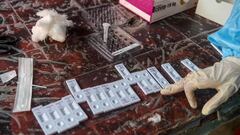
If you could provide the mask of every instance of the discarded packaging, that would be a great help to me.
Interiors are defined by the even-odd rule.
[[[10,71],[0,75],[0,80],[1,78],[2,83],[4,83],[8,82],[17,76],[16,72],[17,71],[13,70],[11,71]]]
[[[17,112],[30,111],[31,107],[32,91],[33,73],[33,59],[31,58],[19,58],[18,75],[18,82],[15,99],[14,105],[13,112]]]

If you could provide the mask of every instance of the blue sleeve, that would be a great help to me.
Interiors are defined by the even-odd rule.
[[[225,57],[232,56],[239,57],[240,59],[240,0],[235,0],[233,8],[230,16],[224,26],[218,31],[208,36],[208,40],[220,50],[221,50],[222,54],[223,54],[223,58]]]

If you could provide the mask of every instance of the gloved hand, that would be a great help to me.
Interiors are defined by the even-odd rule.
[[[215,63],[212,67],[204,68],[206,69],[201,69],[195,72],[189,73],[185,78],[178,82],[172,85],[171,85],[165,89],[161,90],[161,94],[165,95],[169,95],[183,91],[184,91],[189,103],[192,108],[197,108],[197,102],[194,93],[195,90],[200,89],[212,88],[218,90],[217,94],[212,97],[204,106],[202,110],[202,114],[207,115],[213,112],[217,107],[223,103],[228,100],[229,96],[230,97],[239,90],[240,86],[240,58],[232,57],[228,57],[219,62]]]
[[[36,25],[32,28],[32,40],[35,42],[41,41],[45,39],[48,35],[49,36],[53,39],[60,42],[64,42],[66,37],[66,27],[72,25],[72,21],[67,20],[67,16],[58,14],[55,10],[42,10],[44,11],[40,11],[36,14],[41,17],[42,17],[41,19],[37,21]]]

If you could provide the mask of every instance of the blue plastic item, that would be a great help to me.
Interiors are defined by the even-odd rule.
[[[220,50],[221,50],[222,54],[223,54],[223,58],[230,56],[240,57],[240,0],[235,0],[233,8],[230,16],[224,26],[218,31],[210,35],[209,34],[208,40]]]

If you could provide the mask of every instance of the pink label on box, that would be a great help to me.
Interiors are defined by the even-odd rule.
[[[127,1],[139,9],[151,16],[153,12],[153,7],[154,3],[153,2],[155,1],[151,0],[127,0]]]

